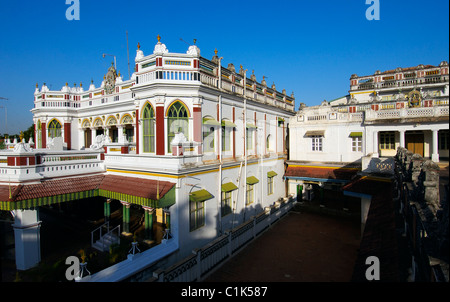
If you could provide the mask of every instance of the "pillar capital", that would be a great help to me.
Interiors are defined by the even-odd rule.
[[[146,211],[153,212],[155,209],[151,207],[146,206],[142,206],[142,208]]]

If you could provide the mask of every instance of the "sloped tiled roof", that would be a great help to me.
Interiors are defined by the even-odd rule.
[[[164,196],[175,184],[167,181],[159,181],[134,177],[128,177],[113,175],[106,175],[99,187],[99,189],[141,197],[156,200]],[[157,194],[157,189],[159,189],[159,197]]]
[[[380,281],[391,282],[399,281],[398,246],[396,235],[395,214],[393,196],[393,183],[388,181],[371,177],[358,176],[350,183],[342,188],[342,190],[370,195],[372,195],[371,202],[363,234],[361,240],[359,252],[355,264],[352,280],[358,282],[367,281],[365,274],[369,266],[366,263],[366,259],[370,256],[374,256],[378,257],[380,266]]]
[[[306,165],[289,165],[285,173],[285,177],[302,177],[313,178],[330,179],[349,180],[353,178],[357,173],[361,169],[355,168],[340,167],[318,166],[317,167]]]

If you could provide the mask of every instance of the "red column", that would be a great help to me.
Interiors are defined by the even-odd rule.
[[[71,150],[71,123],[64,123],[64,142],[67,143],[67,150]]]
[[[46,148],[46,123],[41,123],[41,139],[42,141],[41,146],[42,148]]]
[[[194,138],[193,136],[194,141],[199,142],[203,141],[202,140],[202,124],[201,107],[194,107],[193,110],[193,116]]]
[[[156,109],[156,118],[155,122],[156,130],[156,154],[159,155],[163,155],[165,154],[164,133],[164,106],[158,106],[157,104]]]

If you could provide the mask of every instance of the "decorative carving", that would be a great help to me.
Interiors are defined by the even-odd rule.
[[[117,77],[116,69],[114,68],[113,63],[112,64],[109,68],[107,73],[105,76],[105,93],[107,94],[111,94],[114,92],[116,79]]]
[[[421,99],[421,95],[419,91],[415,90],[414,90],[409,93],[408,94],[407,98],[409,107],[416,107],[420,106]]]

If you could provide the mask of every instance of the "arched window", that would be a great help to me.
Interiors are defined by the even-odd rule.
[[[155,116],[154,111],[150,104],[148,104],[144,107],[143,114],[143,140],[144,138],[143,152],[147,153],[151,153],[155,152]]]
[[[176,133],[183,133],[187,140],[189,140],[189,127],[188,112],[186,107],[180,102],[176,101],[169,109],[167,114],[168,128],[168,151],[171,152],[171,146],[170,144],[174,137]]]
[[[54,119],[50,121],[48,128],[48,135],[50,138],[61,137],[61,128],[62,128],[60,123],[55,119]]]

